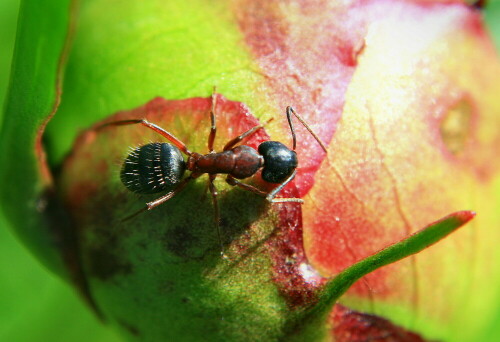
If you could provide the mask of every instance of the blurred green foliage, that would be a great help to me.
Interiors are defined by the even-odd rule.
[[[0,341],[31,342],[43,341],[60,342],[76,342],[80,341],[93,342],[108,342],[119,341],[114,332],[108,329],[100,323],[78,297],[74,290],[43,268],[12,235],[8,230],[4,218],[0,215]]]
[[[485,12],[485,19],[489,30],[490,30],[491,34],[497,49],[500,53],[500,0],[493,0],[488,3]]]
[[[70,341],[74,342],[83,341],[104,341],[108,342],[119,341],[114,332],[102,325],[69,286],[43,268],[15,238],[12,234],[5,219],[0,210],[0,341],[30,342],[43,341]],[[19,0],[2,0],[0,4],[0,106],[3,108],[14,44]]]

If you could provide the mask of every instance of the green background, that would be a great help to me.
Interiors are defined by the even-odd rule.
[[[0,341],[22,342],[27,341],[50,341],[54,342],[103,341],[110,342],[119,341],[115,333],[101,324],[85,306],[73,289],[61,280],[43,268],[16,239],[10,230],[0,209]],[[8,83],[10,66],[15,38],[19,0],[0,0],[0,106],[4,108],[4,99]]]
[[[97,320],[69,286],[43,268],[15,238],[8,228],[7,224],[0,210],[0,341],[14,341],[18,342],[27,341],[118,341],[115,333],[101,324]],[[10,65],[14,43],[19,0],[0,0],[0,107],[4,107],[4,98],[8,82]],[[491,1],[486,12],[486,17],[498,48],[500,46],[500,1]],[[493,341],[499,332],[500,322],[500,307],[496,324],[492,324],[490,330],[486,331],[483,338],[477,337],[482,341]]]

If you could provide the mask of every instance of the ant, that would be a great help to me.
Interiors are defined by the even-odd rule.
[[[216,91],[215,86],[212,93],[210,114],[211,122],[211,127],[208,139],[208,154],[202,154],[190,151],[183,142],[164,129],[144,119],[133,119],[116,121],[104,124],[100,127],[112,125],[116,126],[138,124],[142,125],[158,133],[171,143],[162,143],[156,142],[140,146],[131,151],[123,163],[120,176],[122,182],[128,190],[140,194],[150,194],[167,191],[167,193],[153,201],[146,203],[146,207],[123,219],[127,220],[145,211],[150,210],[166,202],[186,187],[188,183],[204,174],[208,174],[208,185],[212,196],[215,213],[215,219],[222,257],[224,254],[219,224],[220,214],[217,198],[218,194],[214,181],[218,174],[227,174],[226,182],[232,186],[236,186],[264,197],[271,203],[293,202],[298,203],[304,203],[301,198],[277,198],[276,195],[296,176],[298,163],[296,148],[296,138],[291,116],[295,116],[316,140],[326,153],[326,147],[302,118],[289,105],[286,109],[287,119],[290,127],[293,141],[292,150],[280,142],[274,141],[264,141],[258,147],[258,151],[247,145],[236,145],[262,128],[264,124],[257,125],[226,143],[222,152],[215,152],[213,148],[216,132]],[[239,181],[254,175],[262,168],[262,179],[269,183],[280,184],[268,193],[253,186]],[[182,179],[186,170],[191,171],[187,178]],[[182,152],[188,157],[186,162],[183,157]]]

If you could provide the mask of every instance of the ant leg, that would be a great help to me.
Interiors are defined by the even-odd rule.
[[[205,201],[207,194],[207,193],[209,190],[209,183],[207,183],[203,192],[201,196],[200,201],[201,202]]]
[[[167,139],[184,153],[189,156],[193,153],[188,150],[186,146],[183,142],[167,131],[160,127],[150,122],[145,119],[133,119],[129,120],[123,120],[106,123],[97,127],[97,130],[111,125],[116,126],[129,125],[136,124],[140,124],[148,128],[149,128],[158,133]]]
[[[211,108],[210,112],[211,124],[211,128],[210,133],[208,139],[208,149],[210,153],[214,152],[213,146],[216,134],[216,118],[215,114],[216,100],[216,86],[214,86],[211,98]]]
[[[146,203],[146,206],[131,215],[126,217],[127,218],[122,219],[122,222],[126,221],[136,216],[141,213],[146,211],[151,210],[162,204],[170,199],[178,193],[192,180],[197,178],[202,175],[202,173],[196,174],[192,173],[186,178],[172,191],[153,201]]]
[[[190,176],[184,179],[174,190],[155,200],[150,202],[146,203],[146,208],[147,210],[151,210],[162,204],[170,199],[182,190],[183,190],[186,185],[192,180],[196,178],[198,178],[191,175]]]
[[[293,114],[304,126],[309,132],[316,140],[325,152],[326,153],[327,153],[327,149],[323,143],[315,133],[299,114],[297,114],[291,106],[286,107],[286,112],[287,118],[291,131],[293,143],[293,150],[297,149],[296,148],[296,137],[293,125],[291,118],[291,114]]]
[[[229,174],[226,179],[226,181],[229,185],[233,186],[237,186],[245,190],[252,192],[261,196],[266,197],[267,193],[253,186],[239,181]]]
[[[258,129],[262,128],[273,120],[273,118],[270,118],[269,120],[262,124],[253,127],[240,135],[236,137],[231,140],[224,146],[223,151],[225,151],[229,150],[235,145],[244,139],[250,136],[255,133]]]
[[[251,185],[244,183],[240,182],[230,175],[226,179],[227,183],[233,186],[237,186],[243,189],[254,193],[267,198],[265,199],[272,203],[291,202],[301,203],[305,202],[299,198],[275,198],[276,194],[280,191],[295,177],[296,171],[294,173],[276,188],[269,193],[267,193]]]
[[[297,172],[295,169],[294,172],[283,182],[277,187],[267,194],[266,198],[269,202],[274,203],[289,202],[304,203],[303,199],[297,198],[275,198],[275,197],[295,176]]]
[[[218,194],[217,190],[213,182],[215,179],[217,175],[215,174],[209,174],[209,185],[210,191],[212,195],[213,202],[215,214],[214,216],[216,228],[217,228],[218,237],[221,250],[221,256],[225,258],[224,251],[223,243],[222,241],[220,227],[220,211],[217,198]]]

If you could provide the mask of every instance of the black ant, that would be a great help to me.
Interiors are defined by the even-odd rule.
[[[209,177],[209,188],[212,196],[215,213],[215,221],[222,255],[224,255],[219,224],[220,214],[217,198],[218,194],[213,182],[218,174],[227,174],[226,182],[232,186],[237,186],[243,189],[265,197],[270,203],[292,202],[303,203],[301,198],[276,198],[277,194],[295,177],[298,164],[296,152],[296,137],[291,117],[292,113],[302,123],[326,153],[326,147],[302,118],[289,105],[286,109],[287,118],[291,131],[293,143],[292,151],[279,141],[265,141],[260,144],[257,151],[252,147],[245,145],[234,146],[253,134],[265,125],[261,124],[250,129],[226,143],[222,152],[215,152],[213,148],[216,132],[216,93],[214,88],[210,113],[211,121],[211,129],[208,138],[208,154],[202,154],[190,151],[183,142],[164,129],[144,119],[123,120],[107,123],[102,126],[140,124],[158,133],[170,141],[170,143],[150,143],[136,148],[128,155],[123,164],[120,176],[122,182],[130,191],[140,194],[150,194],[167,191],[166,194],[153,201],[146,203],[146,207],[123,220],[127,220],[146,210],[150,210],[169,200],[183,189],[192,180],[197,178],[206,173]],[[254,186],[238,181],[252,176],[262,167],[262,180],[279,185],[267,194]],[[182,179],[186,170],[191,171],[190,175]],[[182,153],[188,156],[187,161],[183,158]]]

